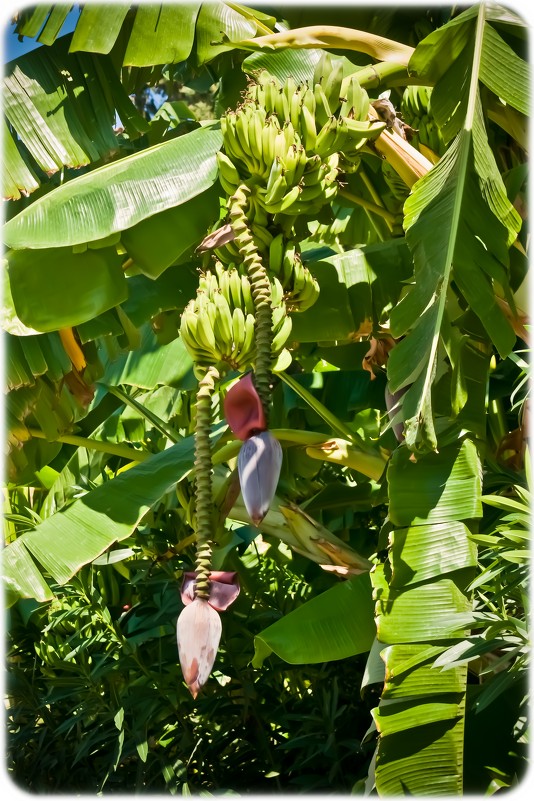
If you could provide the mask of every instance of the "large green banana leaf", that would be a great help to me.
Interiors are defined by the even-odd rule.
[[[144,514],[168,491],[190,471],[193,465],[194,441],[190,436],[98,487],[76,501],[64,511],[57,512],[36,526],[34,530],[22,535],[3,550],[3,573],[11,602],[18,597],[32,597],[42,601],[52,598],[53,594],[43,575],[43,569],[56,583],[64,583],[84,565],[106,551],[112,544],[129,536]]]
[[[255,652],[252,664],[259,668],[272,651],[290,664],[309,664],[345,658],[367,651],[371,648],[375,635],[371,586],[368,574],[366,573],[336,585],[317,597],[310,600],[255,636]]]
[[[10,248],[49,248],[81,244],[105,238],[111,234],[130,228],[146,218],[196,197],[215,182],[217,175],[216,152],[221,148],[222,138],[219,128],[204,127],[97,169],[65,184],[40,198],[4,225],[4,241]]]
[[[68,54],[70,37],[63,37],[50,48],[39,48],[9,63],[6,67],[3,83],[4,113],[9,127],[5,129],[5,140],[7,168],[4,180],[3,197],[16,199],[36,189],[40,182],[38,175],[42,172],[49,176],[64,167],[79,168],[100,160],[110,158],[118,153],[118,142],[114,129],[117,112],[129,138],[134,139],[148,130],[149,126],[129,98],[109,57],[84,53]]]
[[[364,322],[372,322],[375,330],[382,314],[386,314],[397,302],[405,281],[410,277],[412,266],[409,251],[403,238],[398,238],[374,245],[358,248],[317,261],[306,262],[319,283],[321,290],[319,298],[313,308],[293,316],[292,338],[302,342],[326,342],[347,341],[358,331]]]
[[[120,151],[114,128],[118,123],[117,116],[131,141],[149,130],[149,124],[130,100],[128,92],[137,90],[135,74],[119,76],[118,63],[137,68],[180,63],[191,57],[200,65],[234,46],[228,42],[256,35],[258,28],[268,33],[276,21],[271,16],[217,0],[209,3],[160,3],[136,6],[124,3],[109,5],[83,5],[73,35],[57,38],[72,5],[43,5],[20,12],[15,33],[31,37],[48,46],[37,49],[8,64],[4,80],[4,111],[8,124],[5,137],[6,166],[3,183],[3,197],[17,199],[39,187],[41,171],[49,176],[64,167],[77,168],[115,156]],[[141,86],[146,79],[139,74],[137,81]]]
[[[121,57],[123,66],[146,66],[178,63],[193,55],[198,64],[204,63],[232,45],[215,45],[224,39],[230,42],[255,35],[260,25],[262,32],[268,32],[276,20],[268,15],[235,4],[212,0],[212,2],[158,3],[134,5],[129,3],[97,4],[84,4],[75,29],[70,50],[107,54],[119,43],[122,49]],[[22,14],[16,29],[16,33],[28,36],[38,36],[38,41],[51,45],[66,16],[63,5],[44,5]]]
[[[379,734],[375,770],[375,781],[379,795],[446,795],[461,793],[466,672],[465,665],[443,672],[434,666],[435,659],[450,644],[464,638],[466,629],[473,620],[468,585],[477,563],[476,548],[470,538],[470,525],[481,513],[481,475],[476,445],[468,438],[413,461],[406,446],[396,449],[388,467],[391,531],[388,563],[377,565],[372,575],[376,605],[377,637],[382,645],[381,657],[385,664],[386,676],[380,703],[373,716]]]
[[[522,221],[507,197],[505,188],[487,139],[479,95],[482,66],[488,43],[485,5],[481,4],[475,17],[472,9],[431,35],[432,49],[424,39],[410,60],[410,70],[420,77],[439,78],[432,96],[433,111],[448,137],[454,139],[439,163],[417,183],[405,206],[406,239],[414,257],[415,281],[411,290],[391,313],[391,332],[396,337],[406,336],[390,354],[388,374],[393,392],[411,384],[403,399],[407,444],[423,451],[436,448],[436,436],[432,419],[431,389],[435,374],[440,333],[448,324],[445,312],[445,301],[452,280],[468,305],[476,313],[501,356],[507,356],[515,342],[515,334],[495,298],[495,285],[502,287],[513,307],[508,280],[508,249],[517,236]],[[460,104],[452,107],[450,86],[459,82],[465,87]],[[504,63],[494,62],[494,71],[508,80],[513,60],[505,59]],[[441,49],[453,49],[456,59],[451,63],[449,55],[445,60],[448,69],[428,66],[439,62]]]

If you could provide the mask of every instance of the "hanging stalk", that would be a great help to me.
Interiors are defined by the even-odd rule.
[[[200,381],[196,399],[195,458],[196,533],[197,537],[196,562],[196,575],[194,593],[196,598],[209,599],[209,579],[211,570],[212,548],[212,512],[213,508],[212,491],[212,466],[210,436],[212,396],[216,382],[219,378],[219,373],[216,367],[212,365],[206,368],[205,374]]]
[[[255,385],[263,406],[265,417],[268,425],[270,395],[271,373],[270,369],[271,359],[272,324],[271,289],[268,274],[254,241],[247,217],[247,211],[251,189],[243,182],[230,199],[230,219],[236,242],[249,278],[255,309],[255,332],[256,344]]]

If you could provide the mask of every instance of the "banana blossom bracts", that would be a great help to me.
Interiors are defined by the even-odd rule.
[[[263,405],[249,373],[233,385],[226,395],[224,403],[225,416],[232,431],[243,443],[238,456],[238,469],[241,489],[245,505],[249,515],[255,526],[259,525],[267,513],[277,487],[282,461],[282,449],[278,440],[266,430],[266,421]]]
[[[181,592],[181,597],[185,607],[179,615],[177,623],[177,636],[179,657],[184,679],[194,699],[210,675],[216,656],[222,630],[219,612],[225,610],[237,597],[241,589],[236,572],[214,571],[210,575],[209,583],[210,591],[208,599],[195,597],[194,587],[196,578],[196,572],[188,572],[184,576]]]

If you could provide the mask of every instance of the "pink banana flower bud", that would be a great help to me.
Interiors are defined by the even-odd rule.
[[[226,571],[214,571],[209,575],[210,595],[208,600],[195,598],[194,589],[196,574],[192,572],[185,573],[181,590],[181,597],[185,607],[179,615],[177,623],[177,638],[180,663],[185,681],[193,697],[197,697],[198,693],[209,677],[216,657],[222,629],[219,612],[225,610],[239,596],[240,588],[237,573]]]
[[[179,658],[184,678],[194,700],[207,680],[213,667],[222,631],[222,627],[219,614],[205,599],[195,598],[189,605],[185,606],[178,618],[177,625],[177,635]]]
[[[254,434],[267,428],[265,416],[262,403],[253,382],[252,373],[247,373],[229,389],[224,400],[224,411],[226,419],[232,431],[238,439],[245,440]]]
[[[210,592],[208,601],[209,605],[217,611],[223,611],[227,609],[239,595],[240,589],[238,577],[236,572],[224,571],[211,571],[209,580]],[[186,605],[190,604],[195,600],[194,587],[196,576],[195,572],[185,572],[181,590],[181,596],[182,602]]]
[[[255,526],[259,525],[267,513],[277,487],[282,461],[282,449],[279,442],[267,430],[248,438],[241,447],[238,457],[238,469],[243,499],[249,515]]]

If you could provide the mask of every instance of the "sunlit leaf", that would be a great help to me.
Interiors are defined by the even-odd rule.
[[[373,642],[375,631],[369,578],[366,573],[339,584],[303,605],[260,633],[255,638],[255,655],[253,661],[254,667],[260,667],[267,656],[273,652],[289,663],[296,664],[315,663],[345,658],[369,650]]]
[[[99,168],[65,184],[40,198],[4,225],[4,241],[12,248],[47,248],[81,244],[104,238],[115,232],[124,230],[157,213],[181,204],[198,195],[214,183],[217,176],[217,165],[215,155],[222,143],[221,131],[211,128],[200,128],[176,139],[158,145]]]
[[[43,600],[44,578],[39,588],[35,575],[34,558],[38,561],[44,570],[58,583],[65,583],[84,565],[104,553],[112,544],[128,537],[144,514],[168,491],[190,471],[193,465],[194,437],[188,437],[173,446],[98,487],[77,500],[63,512],[57,512],[42,522],[32,531],[19,537],[13,545],[7,546],[4,552],[4,573],[11,589],[15,589],[23,597],[35,597],[34,592]],[[25,582],[24,576],[35,577]]]

